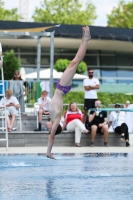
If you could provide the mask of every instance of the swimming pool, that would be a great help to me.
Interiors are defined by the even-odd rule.
[[[133,200],[133,154],[103,153],[94,153],[92,154],[56,154],[56,160],[48,159],[43,154],[31,155],[0,155],[0,200],[108,200]]]

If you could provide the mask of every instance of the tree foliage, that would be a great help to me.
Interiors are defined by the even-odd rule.
[[[98,99],[101,100],[102,104],[104,104],[107,108],[108,106],[108,104],[114,104],[118,102],[124,104],[128,99],[131,102],[133,102],[133,95],[127,95],[123,93],[104,93],[98,92]],[[64,103],[66,103],[66,104],[71,102],[75,102],[79,104],[84,104],[84,91],[82,92],[71,92],[67,93],[64,97]]]
[[[20,66],[20,62],[19,60],[15,55],[13,50],[9,51],[11,52],[6,52],[4,55],[3,64],[4,78],[5,80],[9,80],[12,79],[13,75],[15,70],[19,70]]]
[[[43,0],[42,5],[41,3],[41,8],[36,8],[32,17],[34,21],[44,22],[49,23],[68,24],[74,24],[89,25],[93,24],[94,20],[97,18],[96,13],[96,7],[88,0],[85,6],[84,7],[86,8],[83,8],[82,4],[78,1],[80,0]]]
[[[118,7],[114,7],[111,13],[107,15],[108,21],[108,26],[117,27],[129,28],[133,28],[133,1],[126,4],[124,0],[120,0],[119,5],[118,3]]]
[[[4,2],[1,0],[0,1],[0,20],[5,20],[14,21],[18,21],[19,19],[18,11],[17,8],[14,8],[10,10],[4,9]]]
[[[71,61],[70,61],[66,59],[58,59],[55,64],[54,67],[55,70],[59,72],[64,72],[66,68],[67,68]],[[77,74],[84,74],[87,69],[87,67],[86,63],[82,61],[79,65],[76,71]]]

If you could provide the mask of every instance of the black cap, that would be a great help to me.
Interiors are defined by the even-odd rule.
[[[120,103],[116,103],[115,106],[116,107],[117,106],[121,107],[121,104]]]

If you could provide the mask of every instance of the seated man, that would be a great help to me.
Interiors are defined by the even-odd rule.
[[[7,91],[6,89],[6,97],[1,99],[0,103],[0,107],[3,107],[5,104],[6,108],[6,118],[8,130],[10,132],[12,131],[13,123],[14,125],[16,115],[18,115],[18,110],[15,108],[20,108],[20,105],[16,97],[14,96],[12,96],[12,91],[8,89]],[[11,115],[12,116],[11,121],[9,117],[9,116]]]
[[[90,146],[92,147],[94,146],[94,142],[95,138],[97,132],[100,133],[104,134],[104,146],[108,147],[109,146],[107,141],[108,135],[107,117],[107,112],[105,111],[90,111],[89,120],[89,122],[91,126],[91,142]],[[97,100],[95,102],[95,108],[100,108],[101,106],[101,101]]]
[[[38,115],[39,121],[38,129],[35,129],[35,131],[41,131],[42,130],[42,126],[41,128],[42,124],[42,115],[49,115],[49,107],[51,100],[50,96],[49,98],[48,96],[48,92],[46,91],[42,91],[41,93],[41,97],[38,99],[39,109]]]
[[[108,125],[110,127],[112,125],[114,131],[117,133],[121,134],[121,140],[124,140],[125,138],[126,142],[126,147],[129,147],[130,146],[129,142],[129,138],[128,127],[126,123],[125,124],[126,120],[126,115],[124,111],[119,111],[120,110],[116,111],[112,111],[109,116],[109,120]],[[115,106],[115,108],[119,108],[122,106],[118,103],[116,103]]]

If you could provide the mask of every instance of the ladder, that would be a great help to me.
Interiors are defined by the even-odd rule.
[[[6,105],[4,105],[1,109],[0,107],[0,112],[1,116],[0,114],[0,119],[2,119],[2,127],[0,127],[0,132],[3,131],[5,132],[5,137],[3,138],[0,137],[0,142],[6,142],[6,151],[8,148],[8,133],[7,129],[6,114]],[[2,94],[1,92],[0,97],[6,98],[5,97],[5,93],[4,80],[3,65],[3,60],[2,51],[1,42],[0,45],[0,64],[1,76],[1,80],[0,85],[2,88]]]

